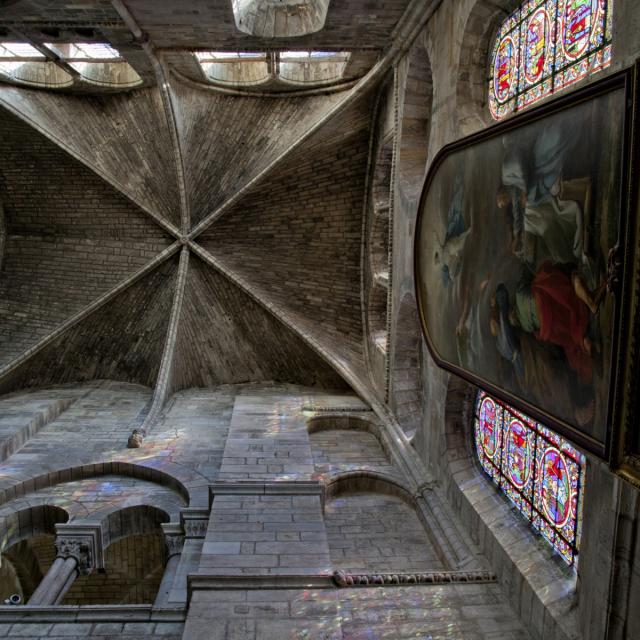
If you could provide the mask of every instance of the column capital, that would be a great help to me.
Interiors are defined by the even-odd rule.
[[[208,527],[210,510],[203,508],[197,508],[189,507],[181,510],[180,517],[183,529],[187,538],[204,538]]]
[[[168,558],[181,553],[184,545],[185,535],[181,524],[177,523],[164,523],[160,525],[164,534],[164,540]]]
[[[77,563],[77,567],[80,574],[89,574],[95,569],[104,567],[102,533],[100,525],[95,523],[64,523],[55,525],[56,533],[56,541],[57,557],[66,558],[74,558]]]

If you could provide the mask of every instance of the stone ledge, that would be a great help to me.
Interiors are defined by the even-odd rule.
[[[187,539],[194,538],[205,538],[209,520],[210,509],[189,507],[181,509],[180,516],[180,523]]]
[[[189,601],[193,592],[197,590],[255,590],[288,589],[334,589],[335,585],[332,574],[300,575],[221,575],[214,576],[210,575],[189,574],[187,577]]]
[[[490,571],[438,571],[432,572],[396,573],[353,574],[338,570],[331,576],[335,584],[341,588],[362,587],[413,586],[422,586],[451,584],[492,583],[498,582],[496,574]]]
[[[109,622],[113,621],[142,622],[158,621],[167,622],[184,622],[186,615],[186,608],[182,607],[156,609],[151,605],[73,605],[39,606],[20,605],[14,606],[0,605],[0,623],[15,622],[58,622],[62,621],[71,622]]]
[[[318,481],[312,481],[303,480],[299,481],[222,481],[211,484],[209,488],[210,496],[210,501],[213,501],[217,495],[314,495],[321,496],[323,492],[322,484]]]

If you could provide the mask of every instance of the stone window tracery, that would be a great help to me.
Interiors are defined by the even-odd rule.
[[[504,20],[495,39],[491,61],[489,85],[489,107],[492,117],[498,120],[514,112],[519,111],[560,90],[609,66],[612,58],[612,0],[526,0]]]
[[[474,426],[474,437],[477,456],[483,469],[515,506],[537,532],[541,534],[569,565],[576,564],[581,535],[584,474],[586,463],[586,458],[564,439],[551,430],[511,407],[499,402],[481,390],[477,395]]]

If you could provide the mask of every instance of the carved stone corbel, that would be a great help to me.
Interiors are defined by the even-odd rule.
[[[205,537],[209,521],[209,509],[191,508],[186,508],[181,510],[180,519],[186,538],[203,538]]]
[[[177,523],[165,523],[161,525],[164,535],[165,546],[167,554],[167,559],[171,558],[172,556],[181,554],[184,546],[185,537],[183,529],[181,525]]]

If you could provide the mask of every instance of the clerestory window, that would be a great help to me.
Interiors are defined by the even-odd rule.
[[[66,44],[48,43],[45,46],[52,51],[61,59],[67,62],[80,76],[85,81],[96,85],[111,86],[117,86],[121,88],[133,87],[142,83],[140,76],[126,61],[117,50],[106,43],[70,43]]]
[[[109,87],[128,88],[142,84],[142,79],[117,50],[106,43],[46,43],[37,47],[27,43],[3,42],[0,45],[0,74],[7,79],[18,83],[50,88],[59,88],[68,87],[74,84],[74,75],[87,83]]]
[[[478,458],[483,469],[537,532],[541,534],[569,566],[576,563],[581,537],[583,490],[586,461],[585,457],[563,438],[548,428],[522,413],[496,400],[481,390],[477,395],[474,430],[475,446]]]
[[[543,98],[563,89],[580,80],[605,68],[611,63],[612,53],[611,46],[612,0],[526,0],[504,20],[495,39],[491,63],[489,83],[489,107],[492,117],[497,120],[531,105]]]
[[[314,86],[331,84],[340,81],[344,75],[350,56],[350,52],[312,51],[255,52],[225,52],[205,51],[194,54],[199,63],[205,77],[210,83],[235,86],[248,86],[265,84],[296,85]]]
[[[24,84],[55,88],[67,87],[73,84],[72,76],[47,58],[41,51],[30,44],[17,42],[0,42],[0,75],[12,81]]]

